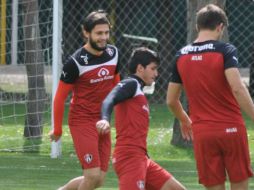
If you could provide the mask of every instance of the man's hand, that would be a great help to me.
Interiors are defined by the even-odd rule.
[[[50,140],[53,141],[57,142],[60,138],[62,136],[60,135],[55,135],[53,129],[51,132],[50,130],[49,137],[50,135]]]
[[[188,116],[188,120],[184,121],[180,121],[180,126],[181,132],[183,139],[188,140],[188,141],[193,140],[192,128],[191,127],[192,122],[189,118]]]
[[[101,120],[97,122],[96,125],[97,130],[99,134],[105,134],[110,132],[110,125],[108,121],[106,120]]]

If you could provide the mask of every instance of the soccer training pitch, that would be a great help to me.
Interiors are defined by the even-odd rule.
[[[50,127],[45,127],[44,134],[45,134],[40,142],[33,142],[38,144],[38,148],[26,151],[24,150],[12,151],[2,149],[4,144],[0,145],[0,174],[0,189],[17,190],[54,190],[65,183],[70,179],[83,174],[73,149],[71,137],[69,133],[67,125],[65,125],[62,141],[62,157],[58,159],[50,159],[50,143],[47,134]],[[148,149],[150,157],[168,170],[182,183],[186,186],[188,190],[199,190],[204,189],[198,182],[193,153],[191,149],[186,149],[174,146],[170,144],[172,133],[172,127],[174,119],[167,109],[165,105],[151,105],[151,124],[148,141]],[[113,170],[111,164],[104,185],[100,190],[118,190],[117,178]],[[254,127],[252,122],[246,118],[252,163],[253,167],[254,156],[253,152],[254,148]],[[7,133],[10,137],[12,133],[16,134],[16,128],[0,125],[0,138],[6,138]],[[22,129],[17,129],[21,131],[19,140],[25,144],[30,143],[22,138]],[[250,189],[254,189],[254,180],[250,179]],[[112,134],[113,144],[114,146],[115,131],[112,127]],[[17,138],[13,143],[18,140]]]

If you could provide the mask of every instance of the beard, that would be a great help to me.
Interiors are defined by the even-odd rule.
[[[96,43],[95,41],[90,38],[89,42],[92,48],[98,51],[104,51],[106,49],[106,45],[103,47],[99,47]]]

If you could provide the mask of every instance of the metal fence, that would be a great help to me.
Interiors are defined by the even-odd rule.
[[[168,82],[168,73],[173,61],[174,56],[177,50],[186,44],[187,36],[187,1],[183,0],[145,0],[147,1],[139,0],[134,1],[128,0],[87,0],[83,1],[73,0],[63,0],[62,35],[62,43],[63,61],[78,48],[84,43],[81,31],[81,25],[86,15],[93,10],[103,9],[108,12],[112,25],[112,34],[111,43],[113,43],[119,48],[120,54],[121,74],[126,77],[127,73],[126,64],[133,48],[142,45],[147,46],[159,52],[162,59],[160,70],[160,75],[156,85],[157,93],[152,100],[155,103],[163,103],[165,98],[166,83]],[[252,57],[254,38],[254,2],[250,0],[238,1],[240,0],[231,0],[226,2],[225,9],[228,15],[230,25],[228,29],[229,33],[229,40],[238,48],[241,67],[249,67],[250,63],[253,62]],[[38,8],[40,35],[45,65],[52,65],[52,40],[53,2],[50,0],[40,0],[38,3]],[[1,34],[6,31],[6,39],[1,41],[1,63],[8,64],[15,64],[14,56],[12,47],[13,29],[13,4],[11,0],[6,0],[6,28],[1,28]],[[24,39],[24,12],[23,5],[29,2],[29,0],[17,1],[18,5],[18,15],[17,19],[18,23],[17,32],[17,53],[16,64],[25,64]],[[3,24],[4,18],[1,19]],[[2,34],[1,39],[4,39]]]
[[[155,94],[149,98],[152,103],[165,103],[165,98],[170,69],[174,60],[174,56],[177,50],[186,44],[187,38],[187,13],[188,9],[186,0],[95,0],[63,0],[62,31],[62,55],[63,61],[78,48],[83,45],[84,41],[81,33],[81,24],[89,12],[100,9],[103,9],[107,11],[113,27],[112,32],[111,43],[115,44],[119,49],[120,55],[121,73],[124,78],[128,74],[126,65],[132,49],[138,46],[144,45],[159,52],[161,59],[161,64],[159,70],[160,74],[156,83],[156,87]],[[34,23],[34,27],[39,27],[39,32],[36,36],[39,38],[41,45],[39,48],[42,53],[43,57],[41,61],[44,65],[44,77],[48,104],[47,102],[45,110],[50,114],[50,106],[52,82],[50,77],[52,73],[52,47],[53,25],[53,1],[49,0],[1,0],[1,26],[0,30],[1,34],[0,51],[1,60],[0,73],[0,108],[1,106],[0,125],[7,118],[16,117],[22,114],[17,114],[14,109],[9,115],[3,111],[5,106],[11,106],[15,108],[15,104],[19,101],[27,102],[28,83],[26,70],[23,68],[26,64],[25,37],[24,31],[26,27],[25,16],[29,12],[23,7],[28,3],[37,2],[37,9],[31,10],[38,15],[38,24]],[[227,0],[225,7],[229,20],[229,29],[228,27],[229,41],[238,48],[240,64],[242,68],[248,69],[253,62],[254,42],[254,1],[250,0]]]
[[[174,56],[177,50],[187,43],[187,6],[186,1],[182,0],[149,0],[145,1],[141,0],[137,0],[133,1],[129,0],[103,0],[99,1],[89,0],[82,3],[79,1],[64,1],[63,32],[64,37],[68,32],[68,37],[64,38],[63,43],[63,47],[64,57],[74,51],[74,49],[82,45],[83,40],[80,34],[80,26],[85,16],[91,11],[98,9],[105,9],[109,14],[113,25],[112,34],[112,42],[116,44],[120,51],[120,61],[123,76],[127,74],[126,64],[131,52],[134,47],[142,45],[146,45],[155,50],[159,51],[162,61],[160,69],[160,74],[156,86],[156,92],[151,100],[155,103],[164,103],[167,84],[169,77],[169,70],[174,60]],[[245,1],[231,0],[227,1],[225,9],[228,15],[230,25],[228,29],[229,33],[229,40],[238,48],[241,67],[248,67],[252,61],[251,52],[254,45],[254,1]]]

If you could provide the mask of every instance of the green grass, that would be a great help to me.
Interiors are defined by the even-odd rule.
[[[7,105],[0,112],[3,119],[0,119],[0,189],[17,190],[54,190],[65,183],[72,178],[82,174],[80,166],[74,152],[71,137],[67,125],[64,126],[64,131],[62,141],[63,150],[61,159],[50,159],[50,142],[47,135],[50,129],[49,113],[45,113],[44,137],[40,140],[27,141],[22,137],[23,133],[24,115],[25,105]],[[192,149],[186,149],[174,146],[170,144],[172,133],[173,118],[165,106],[152,105],[151,108],[151,125],[148,140],[148,149],[150,157],[164,167],[169,171],[190,190],[199,190],[204,189],[198,182],[194,159]],[[105,185],[99,190],[117,190],[117,178],[111,166],[106,178]],[[250,148],[252,161],[254,161],[254,133],[253,124],[250,120],[246,119],[248,131]],[[250,181],[250,189],[254,189],[254,180]],[[10,117],[15,113],[19,113],[15,119]],[[114,141],[115,131],[112,127],[112,136]],[[67,112],[66,110],[65,122],[66,124]]]

